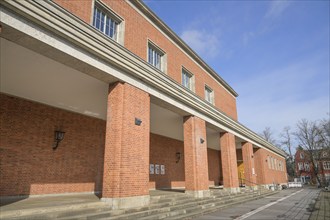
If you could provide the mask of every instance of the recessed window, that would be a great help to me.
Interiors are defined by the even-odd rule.
[[[164,73],[165,71],[165,54],[160,48],[153,44],[154,43],[149,42],[148,45],[148,63],[149,63],[158,69],[163,71]]]
[[[324,170],[330,170],[330,161],[325,161],[324,160],[323,165]]]
[[[212,89],[210,87],[206,86],[205,87],[205,100],[210,103],[213,104],[214,104],[214,93]]]
[[[182,85],[186,88],[192,91],[194,90],[194,87],[193,74],[192,74],[185,69],[183,67],[182,72]]]
[[[302,152],[300,152],[300,159],[304,159],[304,153]]]
[[[102,3],[96,0],[94,8],[93,21],[93,26],[101,32],[103,33],[112,39],[120,43],[123,43],[123,24],[122,26],[123,20],[119,16],[115,14],[112,10]]]
[[[303,164],[304,163],[300,162],[298,164],[298,170],[303,170],[304,169]]]
[[[307,162],[305,162],[304,165],[304,167],[306,171],[310,171],[310,164]]]
[[[329,156],[329,153],[327,151],[323,151],[322,156],[323,157],[325,158]]]

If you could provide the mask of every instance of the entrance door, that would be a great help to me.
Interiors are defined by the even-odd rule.
[[[240,186],[245,186],[245,182],[244,169],[244,165],[243,161],[238,161],[237,164],[238,172],[239,182]]]

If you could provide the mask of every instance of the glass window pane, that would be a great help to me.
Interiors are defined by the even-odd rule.
[[[104,22],[105,18],[105,14],[101,12],[100,21],[100,31],[103,32],[104,32],[104,28],[105,24],[104,25],[105,20]]]
[[[110,36],[110,24],[111,20],[108,18],[106,19],[105,34],[109,36]]]
[[[117,23],[116,22],[112,20],[112,38],[115,39],[116,39],[117,25]]]

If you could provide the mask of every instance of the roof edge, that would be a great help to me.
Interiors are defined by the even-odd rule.
[[[238,93],[221,77],[192,49],[168,26],[149,8],[146,4],[139,0],[129,0],[129,2],[133,4],[135,6],[142,12],[153,22],[166,34],[176,43],[200,65],[207,70],[210,75],[212,76],[232,94],[233,96],[238,97]]]

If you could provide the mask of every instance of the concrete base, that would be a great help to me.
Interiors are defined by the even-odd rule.
[[[210,190],[195,190],[197,191],[191,190],[187,190],[184,192],[188,195],[192,196],[196,198],[199,198],[210,197],[211,193],[210,195]]]
[[[245,188],[253,190],[257,190],[258,188],[259,187],[255,185],[253,186],[245,186]]]
[[[101,202],[102,201],[110,205],[112,209],[125,209],[138,207],[145,206],[150,204],[150,198],[149,194],[144,196],[125,197],[119,198],[101,198]]]
[[[238,187],[234,187],[230,188],[224,188],[225,191],[232,193],[239,193],[240,192],[240,188]]]

